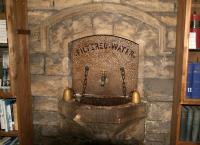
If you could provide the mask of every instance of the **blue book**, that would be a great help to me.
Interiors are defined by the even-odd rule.
[[[200,99],[200,63],[193,63],[193,74],[192,89],[192,98],[195,99]]]
[[[193,75],[193,65],[194,67],[193,63],[189,63],[188,65],[187,76],[187,81],[186,92],[186,96],[190,98],[192,98],[192,89]]]

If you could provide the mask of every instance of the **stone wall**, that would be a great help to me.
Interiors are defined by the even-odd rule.
[[[68,58],[67,59],[68,48],[64,47],[69,42],[76,39],[90,35],[101,34],[116,35],[137,42],[140,46],[139,90],[142,95],[143,102],[147,103],[147,117],[145,121],[145,139],[144,141],[146,145],[169,145],[170,128],[172,101],[174,65],[176,15],[176,2],[173,0],[54,0],[28,0],[28,6],[29,26],[32,32],[30,39],[30,58],[32,79],[33,111],[35,135],[35,144],[45,145],[54,144],[59,136],[60,115],[58,111],[58,104],[59,100],[62,95],[64,87],[71,84],[67,79],[69,75],[67,66]]]

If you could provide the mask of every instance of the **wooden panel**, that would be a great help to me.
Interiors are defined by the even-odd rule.
[[[19,135],[20,145],[32,145],[32,140],[33,136],[32,129],[32,102],[30,86],[30,80],[29,55],[29,51],[27,47],[28,46],[27,35],[17,34],[16,35],[16,30],[19,29],[23,30],[27,28],[27,12],[26,14],[27,8],[27,1],[25,0],[6,0],[6,15],[8,22],[8,30],[9,52],[10,71],[11,83],[11,92],[16,96],[17,100],[18,121],[19,125],[19,131],[18,129]]]
[[[183,99],[185,95],[186,84],[186,80],[188,55],[188,41],[189,27],[190,27],[188,23],[190,22],[191,8],[192,1],[190,0],[178,0],[179,5],[178,14],[177,28],[176,51],[176,57],[175,61],[176,61],[175,67],[174,88],[174,93],[173,112],[172,116],[171,137],[171,145],[175,145],[177,142],[179,138],[180,124],[181,107],[179,104],[181,99]]]

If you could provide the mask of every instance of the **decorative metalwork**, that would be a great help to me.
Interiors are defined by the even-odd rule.
[[[139,45],[129,40],[122,38],[114,36],[108,35],[97,35],[93,36],[90,36],[78,39],[71,42],[69,46],[70,62],[72,70],[72,87],[77,94],[85,94],[83,87],[85,85],[85,81],[83,77],[85,72],[79,68],[84,68],[86,65],[89,66],[90,71],[87,77],[87,95],[89,94],[93,96],[116,97],[116,96],[120,97],[125,95],[121,90],[121,79],[120,68],[123,66],[126,70],[126,94],[130,93],[132,90],[137,89],[138,68],[139,58]],[[106,72],[106,80],[103,88],[101,85],[102,70]]]
[[[85,66],[85,69],[84,78],[82,92],[82,96],[84,96],[86,91],[87,85],[87,79],[89,70],[89,66]]]
[[[125,71],[124,67],[121,67],[120,69],[122,80],[122,91],[125,98],[126,96],[126,89],[125,76]]]

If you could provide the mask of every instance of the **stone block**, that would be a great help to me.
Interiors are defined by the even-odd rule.
[[[148,96],[155,97],[166,97],[173,96],[173,80],[171,79],[158,79],[154,78],[156,79],[144,79],[144,92],[146,97],[150,97]]]
[[[164,142],[165,138],[165,134],[159,133],[146,133],[145,140],[148,142]]]
[[[167,134],[165,134],[165,140],[164,141],[165,145],[170,145],[170,135],[172,134],[169,133]]]
[[[29,38],[29,44],[30,52],[35,52],[33,53],[38,52],[43,52],[42,48],[41,47],[41,35],[40,28],[39,27],[35,27],[32,25],[30,26],[31,34]]]
[[[166,145],[162,142],[150,142],[148,141],[143,144],[145,145]]]
[[[33,99],[33,110],[36,111],[58,111],[58,98],[52,97],[44,97],[34,96]]]
[[[112,35],[113,33],[113,15],[105,13],[104,15],[104,13],[100,15],[96,15],[93,19],[93,27],[96,35],[97,34],[105,34]]]
[[[42,136],[49,137],[55,137],[59,135],[59,127],[56,125],[44,125],[46,126],[42,126],[42,128],[41,132]]]
[[[62,21],[53,25],[52,26],[48,28],[48,45],[49,43],[48,50],[49,50],[48,53],[58,53],[63,55],[63,40],[67,39],[69,35],[72,32],[68,29],[72,22],[72,20],[71,19],[66,22],[67,21]]]
[[[69,28],[70,31],[74,34],[80,33],[85,31],[93,29],[92,28],[92,19],[90,15],[91,14],[89,14],[85,15],[76,17],[73,18],[72,24]]]
[[[46,33],[46,27],[40,26],[42,27],[36,26],[31,25],[30,27],[31,33],[30,37],[29,38],[29,44],[30,52],[33,53],[44,53],[46,50],[46,40],[47,42]]]
[[[133,39],[137,41],[135,42],[143,42],[142,45],[144,46],[142,46],[144,50],[144,55],[147,56],[157,56],[159,53],[159,31],[151,26],[147,24],[142,23],[138,23],[137,27],[137,31],[136,32],[133,36]]]
[[[169,26],[176,26],[177,24],[177,19],[176,15],[172,16],[161,16],[160,18],[161,22],[162,22]]]
[[[41,138],[41,126],[39,125],[33,125],[33,144],[36,145],[40,145],[38,143],[40,142]]]
[[[93,2],[105,2],[116,3],[120,3],[120,0],[93,0]]]
[[[146,121],[146,132],[153,133],[169,133],[170,132],[171,122],[157,121]]]
[[[151,13],[155,18],[159,20],[163,23],[169,27],[175,27],[177,24],[177,13],[176,12],[172,12],[168,13],[167,12],[163,13],[155,12],[157,13]]]
[[[165,95],[167,96],[164,95],[162,96],[147,96],[147,100],[150,102],[172,102],[173,100],[173,96],[171,96],[173,95],[169,96]]]
[[[68,65],[69,58],[67,57],[63,57],[56,53],[49,55],[46,57],[46,63],[45,68],[47,76],[48,75],[67,75],[68,70],[69,66],[68,68],[69,63]]]
[[[171,111],[172,105],[171,103],[159,102],[155,102],[157,103],[152,103],[148,104],[148,112],[149,112],[147,116],[148,121],[149,120],[156,121],[164,121],[166,122],[171,120],[172,110]]]
[[[57,97],[61,97],[63,94],[64,89],[67,85],[67,78],[63,76],[48,76],[36,75],[32,75],[31,85],[32,93],[33,96],[42,96]]]
[[[28,13],[28,21],[29,25],[36,25],[40,24],[50,16],[51,16],[57,11],[51,10],[47,11],[35,10],[31,10],[33,11],[29,10]]]
[[[60,122],[60,117],[58,113],[58,112],[41,111],[40,111],[33,111],[33,124],[36,125],[42,125],[55,126],[53,125],[58,126]]]
[[[168,78],[172,79],[174,75],[174,57],[170,56],[168,57],[162,56],[164,57],[145,57],[144,66],[144,77],[149,78]]]
[[[72,7],[83,4],[89,3],[93,0],[53,0],[55,1],[49,0],[28,0],[28,8],[31,9],[53,9],[60,10],[60,9]]]
[[[167,47],[170,48],[174,48],[175,50],[176,42],[176,31],[174,30],[169,30],[167,34]]]
[[[133,37],[136,32],[138,28],[138,26],[140,22],[138,20],[129,18],[124,16],[123,18],[120,18],[121,17],[123,16],[118,16],[119,18],[120,19],[114,23],[114,34],[121,37],[128,39],[133,40]],[[115,19],[117,19],[116,17]]]
[[[42,54],[30,54],[30,64],[31,74],[44,74],[44,64],[45,66],[44,61],[44,55]]]
[[[157,0],[121,0],[121,3],[124,4],[130,5],[138,8],[144,11],[153,12],[173,12],[175,8],[174,2],[165,2]]]

